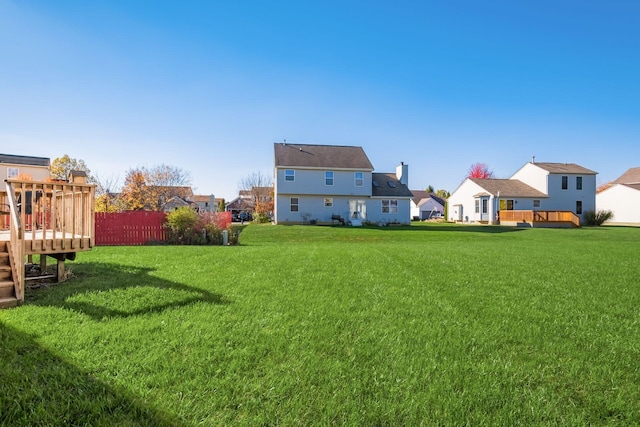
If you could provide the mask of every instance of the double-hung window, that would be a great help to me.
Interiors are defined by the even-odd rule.
[[[290,211],[293,212],[298,212],[299,210],[299,198],[295,197],[291,197],[290,200]]]
[[[479,209],[480,204],[480,200],[478,199],[476,199],[475,202],[475,212],[476,214],[480,213],[480,207]]]
[[[285,169],[285,181],[295,181],[295,170],[291,169]]]
[[[398,212],[398,200],[396,199],[383,199],[382,202],[382,213],[394,214]]]
[[[324,206],[327,207],[333,207],[333,198],[324,198]]]
[[[325,185],[328,186],[333,186],[334,184],[334,172],[332,171],[325,171]]]
[[[355,172],[354,175],[354,183],[356,187],[362,187],[364,184],[364,173],[362,172]]]
[[[576,177],[576,190],[582,190],[583,185],[583,180],[581,176],[577,176],[579,177]]]
[[[568,176],[563,176],[561,177],[562,183],[562,187],[560,187],[564,190],[567,190],[568,188]]]
[[[19,168],[9,167],[7,169],[7,178],[9,179],[16,178],[19,174]]]

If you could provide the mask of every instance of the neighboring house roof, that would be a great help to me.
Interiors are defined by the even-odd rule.
[[[413,197],[413,194],[405,184],[402,184],[394,173],[372,173],[372,197]]]
[[[275,161],[275,168],[292,167],[315,168],[373,170],[373,166],[367,156],[362,147],[356,146],[309,145],[302,144],[274,143]]]
[[[226,209],[229,210],[243,210],[252,208],[252,205],[239,197],[237,197],[226,205]]]
[[[4,154],[0,154],[0,163],[5,163],[26,165],[37,166],[43,166],[47,167],[50,166],[50,159],[48,158],[27,156],[23,156]]]
[[[421,190],[410,190],[413,194],[413,202],[418,206],[425,203],[430,199],[432,199],[438,203],[443,206],[445,205],[445,200],[437,196],[436,194]]]
[[[198,203],[207,203],[211,200],[211,196],[209,195],[194,195],[194,201]]]
[[[547,198],[547,195],[526,184],[519,180],[511,179],[500,179],[490,178],[486,179],[474,178],[468,178],[473,182],[483,188],[488,194],[481,193],[475,196],[486,195],[490,195],[497,196],[499,192],[500,197],[516,197],[539,198]]]
[[[585,175],[590,174],[596,175],[598,173],[596,172],[581,166],[574,163],[559,163],[537,162],[533,163],[533,164],[551,173],[560,173],[581,174]]]
[[[635,184],[640,183],[640,167],[629,168],[625,173],[623,173],[620,177],[613,181],[613,183],[628,184]]]
[[[640,191],[640,183],[636,183],[638,184],[619,184],[634,189]]]

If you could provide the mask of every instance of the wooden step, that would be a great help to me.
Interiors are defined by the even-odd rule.
[[[15,297],[15,291],[14,284],[12,281],[6,280],[0,280],[0,298]]]
[[[12,278],[12,273],[10,265],[0,265],[0,281],[7,280],[11,280]]]
[[[4,308],[8,308],[15,307],[18,305],[18,300],[14,297],[8,297],[6,298],[0,298],[0,309]]]

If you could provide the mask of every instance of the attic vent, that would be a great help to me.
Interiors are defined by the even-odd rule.
[[[379,187],[379,185],[377,181],[375,180],[373,180],[372,183],[374,187]]]
[[[394,188],[396,188],[396,186],[395,182],[391,181],[387,181],[387,182],[389,186],[389,187]]]

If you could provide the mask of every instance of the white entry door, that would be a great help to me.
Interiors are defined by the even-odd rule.
[[[357,219],[362,220],[366,219],[366,201],[363,199],[352,199],[349,201],[350,211],[349,215],[350,219]]]

